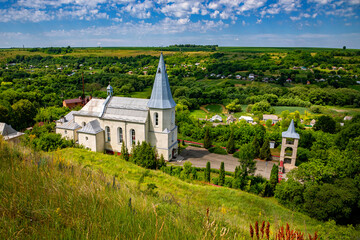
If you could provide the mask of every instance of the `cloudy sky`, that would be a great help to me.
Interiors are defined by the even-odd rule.
[[[167,46],[173,44],[216,44],[222,46],[264,46],[287,47],[341,47],[345,45],[349,48],[360,48],[360,0],[208,0],[16,0],[0,0],[0,47],[23,47],[72,46],[76,47],[97,46]]]

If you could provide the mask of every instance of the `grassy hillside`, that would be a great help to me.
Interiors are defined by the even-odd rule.
[[[187,183],[158,171],[148,171],[128,162],[119,159],[119,157],[90,152],[82,149],[66,149],[49,154],[34,153],[25,148],[9,146],[0,139],[0,239],[44,238],[81,239],[85,238],[96,239],[206,239],[249,239],[249,224],[258,221],[270,221],[270,236],[281,226],[287,223],[296,229],[313,234],[316,230],[323,239],[355,239],[360,233],[351,228],[336,226],[332,222],[322,223],[301,214],[290,211],[278,205],[274,199],[266,199],[243,192],[231,189],[200,184]]]

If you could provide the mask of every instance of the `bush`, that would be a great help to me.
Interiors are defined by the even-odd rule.
[[[227,155],[227,154],[226,150],[218,146],[214,146],[216,147],[212,147],[208,149],[209,152],[217,154],[226,155]]]
[[[219,179],[218,177],[214,177],[213,179],[212,177],[212,182],[213,184],[218,185]]]
[[[237,152],[233,153],[233,157],[238,158],[239,158],[239,151],[235,151]]]

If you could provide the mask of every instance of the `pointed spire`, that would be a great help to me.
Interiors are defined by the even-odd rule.
[[[296,133],[295,129],[294,122],[292,119],[291,122],[287,131],[283,132],[282,133],[282,137],[285,138],[283,137],[287,138],[300,139],[300,135],[297,133]]]
[[[164,60],[163,55],[161,52],[159,63],[156,72],[155,80],[154,83],[150,100],[149,99],[148,106],[149,108],[166,109],[172,108],[176,106],[176,105],[172,97],[172,96],[169,83]]]

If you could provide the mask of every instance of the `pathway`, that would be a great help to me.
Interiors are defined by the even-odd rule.
[[[190,161],[194,167],[198,167],[205,168],[208,161],[211,163],[211,168],[220,169],[221,162],[224,162],[225,166],[225,171],[233,172],[235,171],[235,167],[239,165],[238,159],[230,155],[221,155],[208,152],[206,149],[189,146],[186,149],[182,150],[181,154],[180,154],[183,158],[183,160],[176,161],[170,162],[176,165],[182,166],[186,161]],[[257,167],[255,175],[260,175],[270,180],[270,175],[272,167],[275,162],[271,161],[265,161],[255,159]]]

